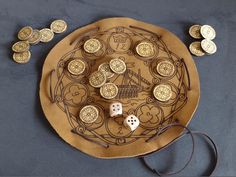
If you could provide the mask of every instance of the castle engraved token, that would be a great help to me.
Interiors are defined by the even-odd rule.
[[[34,31],[33,29],[33,34],[31,36],[28,40],[29,43],[35,45],[39,43],[42,36],[39,30],[35,29]]]
[[[76,59],[73,60],[68,63],[68,70],[71,74],[75,75],[79,75],[83,73],[85,69],[85,64],[82,60]]]
[[[98,88],[105,84],[107,79],[105,73],[101,71],[96,71],[92,73],[89,78],[89,82],[92,87]]]
[[[18,41],[20,42],[16,42],[12,47],[12,49],[13,51],[18,53],[28,51],[30,47],[29,43],[26,41]]]
[[[214,29],[209,25],[203,25],[200,30],[201,35],[206,39],[212,40],[216,37],[216,33]]]
[[[99,111],[98,110],[95,106],[89,105],[85,106],[80,110],[80,112],[79,116],[81,120],[85,123],[92,123],[96,121],[99,115]]]
[[[99,40],[92,38],[94,39],[91,39],[87,40],[84,44],[84,50],[88,53],[95,53],[100,50],[101,46],[101,44]]]
[[[66,31],[67,29],[67,23],[63,20],[56,20],[52,22],[50,26],[51,30],[55,33],[62,33]]]
[[[205,53],[202,48],[201,46],[201,42],[197,41],[193,42],[192,42],[189,47],[190,52],[194,55],[197,56],[204,56],[205,54]]]
[[[27,63],[30,59],[31,55],[30,51],[25,51],[27,52],[15,53],[13,55],[13,60],[18,63],[22,64]]]
[[[158,63],[157,66],[157,72],[162,76],[169,77],[167,76],[172,76],[174,74],[175,68],[173,64],[171,62],[167,61],[162,61]]]
[[[18,32],[18,39],[23,40],[21,41],[28,40],[30,38],[33,33],[33,31],[32,27],[28,26],[24,27]]]
[[[201,32],[200,34],[201,25],[194,25],[190,27],[189,32],[190,36],[196,39],[201,39],[202,37]]]
[[[53,31],[52,30],[48,28],[43,28],[45,29],[40,30],[40,32],[42,36],[40,40],[42,42],[49,42],[53,39],[54,35]]]
[[[112,59],[109,64],[110,68],[114,73],[119,74],[123,74],[126,70],[126,65],[124,61],[120,59],[116,58],[114,59]]]
[[[114,75],[114,74],[110,68],[110,65],[107,63],[101,63],[103,64],[99,65],[98,70],[104,72],[106,76],[108,79],[113,77]]]
[[[154,55],[154,47],[152,43],[148,42],[143,42],[139,43],[136,47],[136,50],[137,54],[141,56],[142,57],[150,57]]]
[[[201,46],[204,51],[208,54],[213,54],[217,51],[217,47],[215,43],[213,41],[206,39],[205,39],[201,41]]]
[[[105,83],[100,89],[100,93],[103,98],[108,99],[112,99],[116,97],[118,93],[118,87],[113,83]]]
[[[154,88],[153,93],[154,97],[158,100],[164,102],[169,100],[172,96],[172,91],[170,86],[166,84],[162,84],[158,85]]]

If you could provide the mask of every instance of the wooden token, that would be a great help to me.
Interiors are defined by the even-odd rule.
[[[31,55],[30,51],[25,51],[27,52],[15,53],[13,55],[13,60],[18,63],[23,64],[29,62]]]
[[[95,106],[91,105],[86,105],[88,106],[84,106],[80,111],[80,112],[79,116],[81,120],[85,123],[92,123],[96,121],[99,115],[99,111],[98,110]]]
[[[13,44],[12,49],[13,51],[18,53],[25,52],[29,50],[30,46],[28,42],[29,41],[18,41],[20,42],[15,42],[17,43]]]
[[[101,71],[96,71],[92,73],[89,78],[89,82],[92,87],[98,88],[105,84],[107,79],[105,73]]]
[[[154,47],[152,43],[150,42],[143,42],[139,43],[136,47],[136,51],[139,56],[144,57],[150,57],[154,55]]]
[[[118,58],[114,58],[116,59],[112,59],[109,64],[110,68],[114,73],[119,74],[123,74],[126,70],[126,65],[124,61]]]
[[[113,83],[105,83],[100,89],[100,93],[103,98],[108,99],[112,99],[116,97],[118,93],[118,87]]]
[[[91,39],[87,40],[84,44],[84,50],[88,53],[95,53],[100,50],[101,46],[101,44],[99,40],[92,38],[94,39]]]
[[[78,59],[73,59],[75,60],[71,60],[68,64],[68,68],[67,66],[69,72],[74,75],[79,75],[83,73],[85,69],[85,65],[86,66],[84,62],[83,61]]]
[[[166,102],[166,101],[170,100],[170,99],[172,96],[172,91],[170,86],[166,84],[160,84],[156,86],[153,91],[153,94],[156,99],[162,102]]]

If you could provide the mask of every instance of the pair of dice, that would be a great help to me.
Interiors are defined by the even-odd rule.
[[[138,127],[140,122],[138,118],[134,115],[128,115],[124,120],[123,124],[127,127],[132,131],[133,131]],[[112,103],[110,106],[110,116],[113,117],[119,116],[123,114],[122,108],[122,104],[118,102],[114,102],[116,103]]]

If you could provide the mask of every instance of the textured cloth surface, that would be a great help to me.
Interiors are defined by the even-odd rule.
[[[140,1],[142,0],[130,1],[122,0],[118,1],[112,0],[42,0],[38,1],[20,0],[0,0],[0,75],[0,99],[1,103],[0,112],[0,175],[4,175],[65,176],[155,176],[146,170],[137,158],[107,160],[97,159],[84,154],[65,143],[53,130],[45,118],[40,105],[38,94],[39,82],[43,63],[47,54],[54,45],[65,36],[77,28],[103,18],[118,16],[125,16],[161,26],[176,34],[188,46],[192,40],[187,33],[189,27],[193,24],[208,24],[213,26],[218,34],[215,40],[219,51],[214,55],[194,58],[200,75],[201,91],[201,97],[198,109],[190,125],[193,129],[207,132],[218,144],[220,156],[220,163],[214,175],[221,176],[236,175],[235,165],[236,161],[236,142],[234,134],[236,127],[235,111],[236,93],[235,88],[236,62],[235,58],[236,50],[236,1],[232,0],[224,1],[216,0],[202,1],[190,1],[186,0],[178,1],[165,0],[161,1],[154,0]],[[41,28],[49,26],[51,21],[58,18],[68,21],[68,32],[56,36],[52,42],[31,47],[32,55],[31,61],[25,65],[18,65],[11,60],[11,46],[16,40],[16,33],[22,26],[29,25],[35,28]],[[190,138],[186,138],[161,152],[147,158],[151,165],[162,170],[174,170],[181,166],[187,159],[191,147]],[[199,175],[206,174],[212,163],[210,150],[202,140],[197,139],[197,146],[193,161],[183,174],[188,175]]]

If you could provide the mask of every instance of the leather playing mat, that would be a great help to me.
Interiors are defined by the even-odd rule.
[[[127,18],[110,18],[99,21],[76,30],[59,42],[49,53],[44,63],[40,87],[40,98],[42,107],[46,117],[61,138],[74,147],[89,155],[101,158],[113,158],[130,157],[142,155],[161,149],[178,137],[183,130],[182,128],[172,128],[158,135],[160,128],[174,122],[178,122],[186,126],[190,121],[197,107],[199,101],[200,91],[198,74],[193,59],[185,46],[175,35],[163,28],[142,22]],[[115,83],[119,89],[118,95],[113,100],[108,100],[101,97],[98,89],[91,87],[88,79],[91,73],[97,70],[99,65],[103,63],[108,62],[114,58],[118,58],[123,60],[127,64],[127,69],[125,73],[121,75],[117,75],[111,78],[110,82]],[[79,113],[82,107],[87,105],[94,105],[99,111],[99,117],[95,122],[88,124],[82,122],[79,118]],[[153,95],[153,88],[160,84],[166,84],[170,85],[172,93],[171,99],[166,102],[161,102],[155,99]],[[154,48],[154,56],[147,58],[140,57],[136,52],[135,48],[139,42],[147,41],[153,44]],[[80,59],[87,65],[84,73],[78,76],[72,75],[67,69],[68,62],[74,59]],[[100,50],[93,54],[88,53],[83,50],[83,43],[90,38],[96,38],[101,42],[102,46]],[[167,61],[173,64],[174,68],[172,76],[164,77],[158,74],[156,70],[157,64],[162,61]],[[131,114],[136,115],[140,121],[140,125],[136,130],[132,132],[126,128],[123,124],[124,117]],[[112,118],[109,115],[109,105],[114,102],[121,102],[123,106],[123,116]]]

